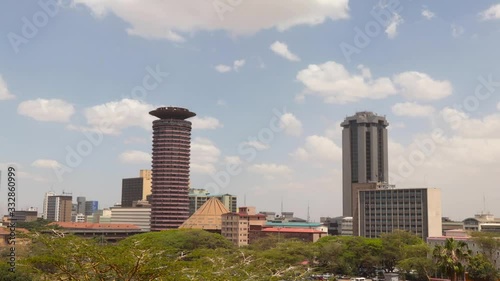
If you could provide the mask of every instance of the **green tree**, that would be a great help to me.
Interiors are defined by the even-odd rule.
[[[462,241],[458,241],[452,238],[445,239],[445,245],[437,245],[433,250],[433,258],[436,264],[438,271],[442,274],[449,278],[453,281],[456,281],[459,274],[465,274],[465,266],[470,259],[471,253],[466,243]]]
[[[473,241],[477,244],[483,254],[492,262],[495,260],[495,255],[500,249],[500,239],[499,234],[495,233],[487,232],[470,232]]]
[[[391,233],[381,234],[382,245],[381,262],[383,267],[386,272],[394,272],[399,262],[403,260],[409,256],[407,253],[410,247],[416,245],[420,245],[424,243],[421,238],[409,232],[401,230],[395,230]]]
[[[492,263],[488,259],[485,255],[479,254],[472,257],[469,261],[467,268],[468,273],[470,278],[477,281],[495,281],[499,279],[500,275],[498,271]]]

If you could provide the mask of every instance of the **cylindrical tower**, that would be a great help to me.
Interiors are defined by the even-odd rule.
[[[190,157],[191,122],[184,119],[197,115],[185,108],[173,107],[161,107],[150,112],[150,114],[161,119],[153,121],[153,142],[152,165],[151,227],[151,231],[157,231],[178,228],[189,216],[189,179]]]

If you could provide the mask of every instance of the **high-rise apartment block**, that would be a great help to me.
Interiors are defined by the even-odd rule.
[[[188,196],[189,190],[190,147],[191,137],[191,122],[184,119],[197,115],[185,108],[173,107],[161,107],[150,112],[150,114],[161,119],[153,121],[152,177],[151,214],[151,231],[157,231],[178,228],[189,216],[189,198]]]
[[[237,197],[233,195],[229,194],[218,194],[214,195],[210,194],[207,190],[203,189],[195,189],[191,188],[193,189],[189,189],[189,216],[193,215],[201,206],[211,198],[214,197],[221,201],[224,206],[231,212],[237,212]]]
[[[151,194],[151,183],[152,175],[151,170],[140,170],[139,177],[133,178],[127,178],[122,180],[122,190],[121,207],[132,207],[134,201],[147,201],[147,196]]]
[[[353,116],[348,117],[340,124],[343,128],[342,133],[343,174],[343,216],[353,216],[352,193],[352,183],[388,182],[388,153],[387,130],[388,123],[385,117],[377,115],[371,112],[358,112]]]
[[[47,215],[46,219],[50,221],[61,222],[71,222],[72,216],[71,217],[72,209],[72,195],[52,195],[47,197]]]
[[[359,212],[359,220],[355,220],[355,225],[352,229],[359,229],[359,235],[372,238],[378,237],[384,233],[389,233],[397,229],[404,230],[419,236],[425,240],[428,237],[442,236],[442,224],[441,195],[440,190],[435,188],[389,189],[379,188],[377,189],[359,190],[358,208]]]

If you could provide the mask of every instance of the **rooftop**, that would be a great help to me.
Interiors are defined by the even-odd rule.
[[[274,227],[274,226],[287,227],[292,227],[290,228],[297,227],[317,227],[321,226],[321,223],[311,222],[313,223],[303,222],[283,222],[271,221],[273,222],[268,222],[264,225]]]
[[[185,108],[175,107],[160,107],[150,112],[149,113],[149,114],[159,118],[162,119],[178,119],[183,120],[197,115],[193,112],[192,112]]]
[[[74,222],[53,222],[48,225],[57,225],[65,229],[139,229],[141,228],[133,224],[122,224],[100,223],[92,223],[80,222],[82,223]]]
[[[273,228],[269,227],[271,228],[266,228],[262,229],[262,232],[275,233],[309,233],[313,234],[320,233],[327,233],[322,231],[313,229],[295,228]]]

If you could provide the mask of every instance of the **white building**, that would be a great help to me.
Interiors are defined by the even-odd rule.
[[[150,232],[151,211],[151,207],[130,207],[132,208],[124,207],[111,207],[111,224],[133,224],[141,228],[142,231],[146,232]]]

